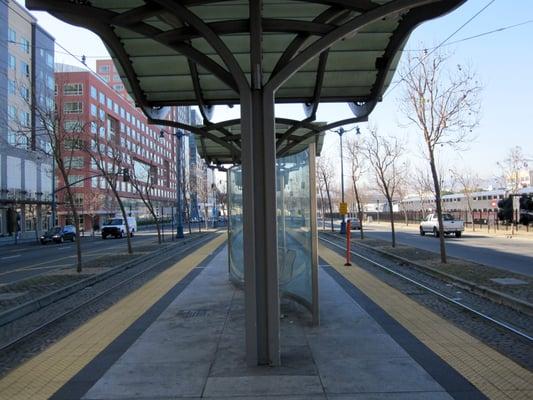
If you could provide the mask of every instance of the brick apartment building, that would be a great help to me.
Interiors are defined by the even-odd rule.
[[[152,197],[159,208],[174,206],[176,201],[176,139],[171,128],[148,125],[145,115],[128,100],[99,77],[90,72],[60,65],[56,69],[56,106],[62,114],[62,130],[85,128],[78,132],[83,143],[92,143],[113,140],[123,152],[126,159],[131,159],[136,167],[140,166],[149,171],[151,179],[155,179],[154,189]],[[92,230],[93,224],[100,225],[104,219],[120,212],[112,193],[101,176],[89,154],[81,150],[69,150],[72,168],[68,179],[73,185],[74,198],[80,218],[79,224],[86,230]],[[139,218],[147,217],[147,212],[138,194],[130,183],[119,177],[117,187],[128,211]],[[59,224],[71,223],[66,206],[60,204],[58,208]],[[189,114],[189,109],[180,107],[172,110],[171,118],[180,118]],[[57,194],[58,203],[64,203],[64,191],[59,190]],[[61,177],[56,173],[58,190],[64,187]],[[181,154],[186,160],[189,155]],[[182,148],[189,148],[185,143]],[[165,132],[162,136],[161,129]]]

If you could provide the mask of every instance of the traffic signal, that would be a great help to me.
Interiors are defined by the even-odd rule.
[[[529,223],[533,222],[533,198],[524,194],[520,197],[519,202],[519,214],[520,212],[519,222],[524,225],[528,225]]]
[[[510,222],[513,220],[513,200],[511,196],[508,197],[498,201],[498,211],[497,215],[499,220],[501,221]]]

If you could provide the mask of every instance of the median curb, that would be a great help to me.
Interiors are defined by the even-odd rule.
[[[42,296],[34,300],[29,301],[9,310],[0,313],[0,327],[21,318],[46,306],[71,295],[121,272],[136,266],[152,258],[157,251],[157,255],[166,253],[172,247],[172,243],[164,244],[160,248],[114,267],[109,270],[102,273],[91,276]],[[187,238],[180,244],[186,244],[197,238]]]
[[[505,305],[515,310],[531,316],[533,316],[533,304],[498,291],[455,276],[438,270],[434,268],[391,253],[385,250],[375,248],[371,246],[357,242],[356,245],[381,253],[387,256],[415,266],[416,267],[429,272],[439,278],[454,284],[477,295],[488,299],[496,303]]]

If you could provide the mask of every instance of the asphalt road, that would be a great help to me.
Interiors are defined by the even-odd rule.
[[[32,243],[0,247],[0,284],[11,283],[48,272],[55,269],[70,267],[75,267],[76,261],[76,243],[66,242],[62,244],[53,244],[41,245]],[[82,238],[83,261],[100,257],[106,254],[121,253],[127,251],[126,239],[112,239],[102,240],[100,236]],[[155,242],[157,238],[155,231],[140,231],[132,239],[133,246]],[[170,240],[170,236],[165,234],[166,240]]]
[[[447,254],[451,256],[468,260],[501,269],[516,272],[533,277],[533,239],[522,238],[518,237],[509,238],[497,236],[486,236],[466,231],[461,238],[446,236]],[[397,231],[397,242],[403,244],[438,253],[439,249],[439,240],[432,235],[420,236],[418,232],[398,226]],[[391,239],[390,228],[375,225],[366,228],[366,234],[370,237],[386,240]]]

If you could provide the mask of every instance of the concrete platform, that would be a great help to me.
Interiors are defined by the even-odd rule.
[[[247,399],[415,399],[486,398],[465,380],[451,378],[455,387],[453,396],[410,355],[327,273],[322,270],[320,274],[321,314],[322,318],[321,327],[313,327],[307,312],[292,303],[284,303],[281,335],[283,367],[279,368],[259,367],[249,368],[245,363],[244,340],[243,293],[227,281],[227,255],[225,247],[149,326],[127,331],[114,341],[134,341],[121,355],[113,353],[113,347],[120,348],[120,343],[114,343],[69,381],[53,398],[70,399],[174,399],[178,398]]]

